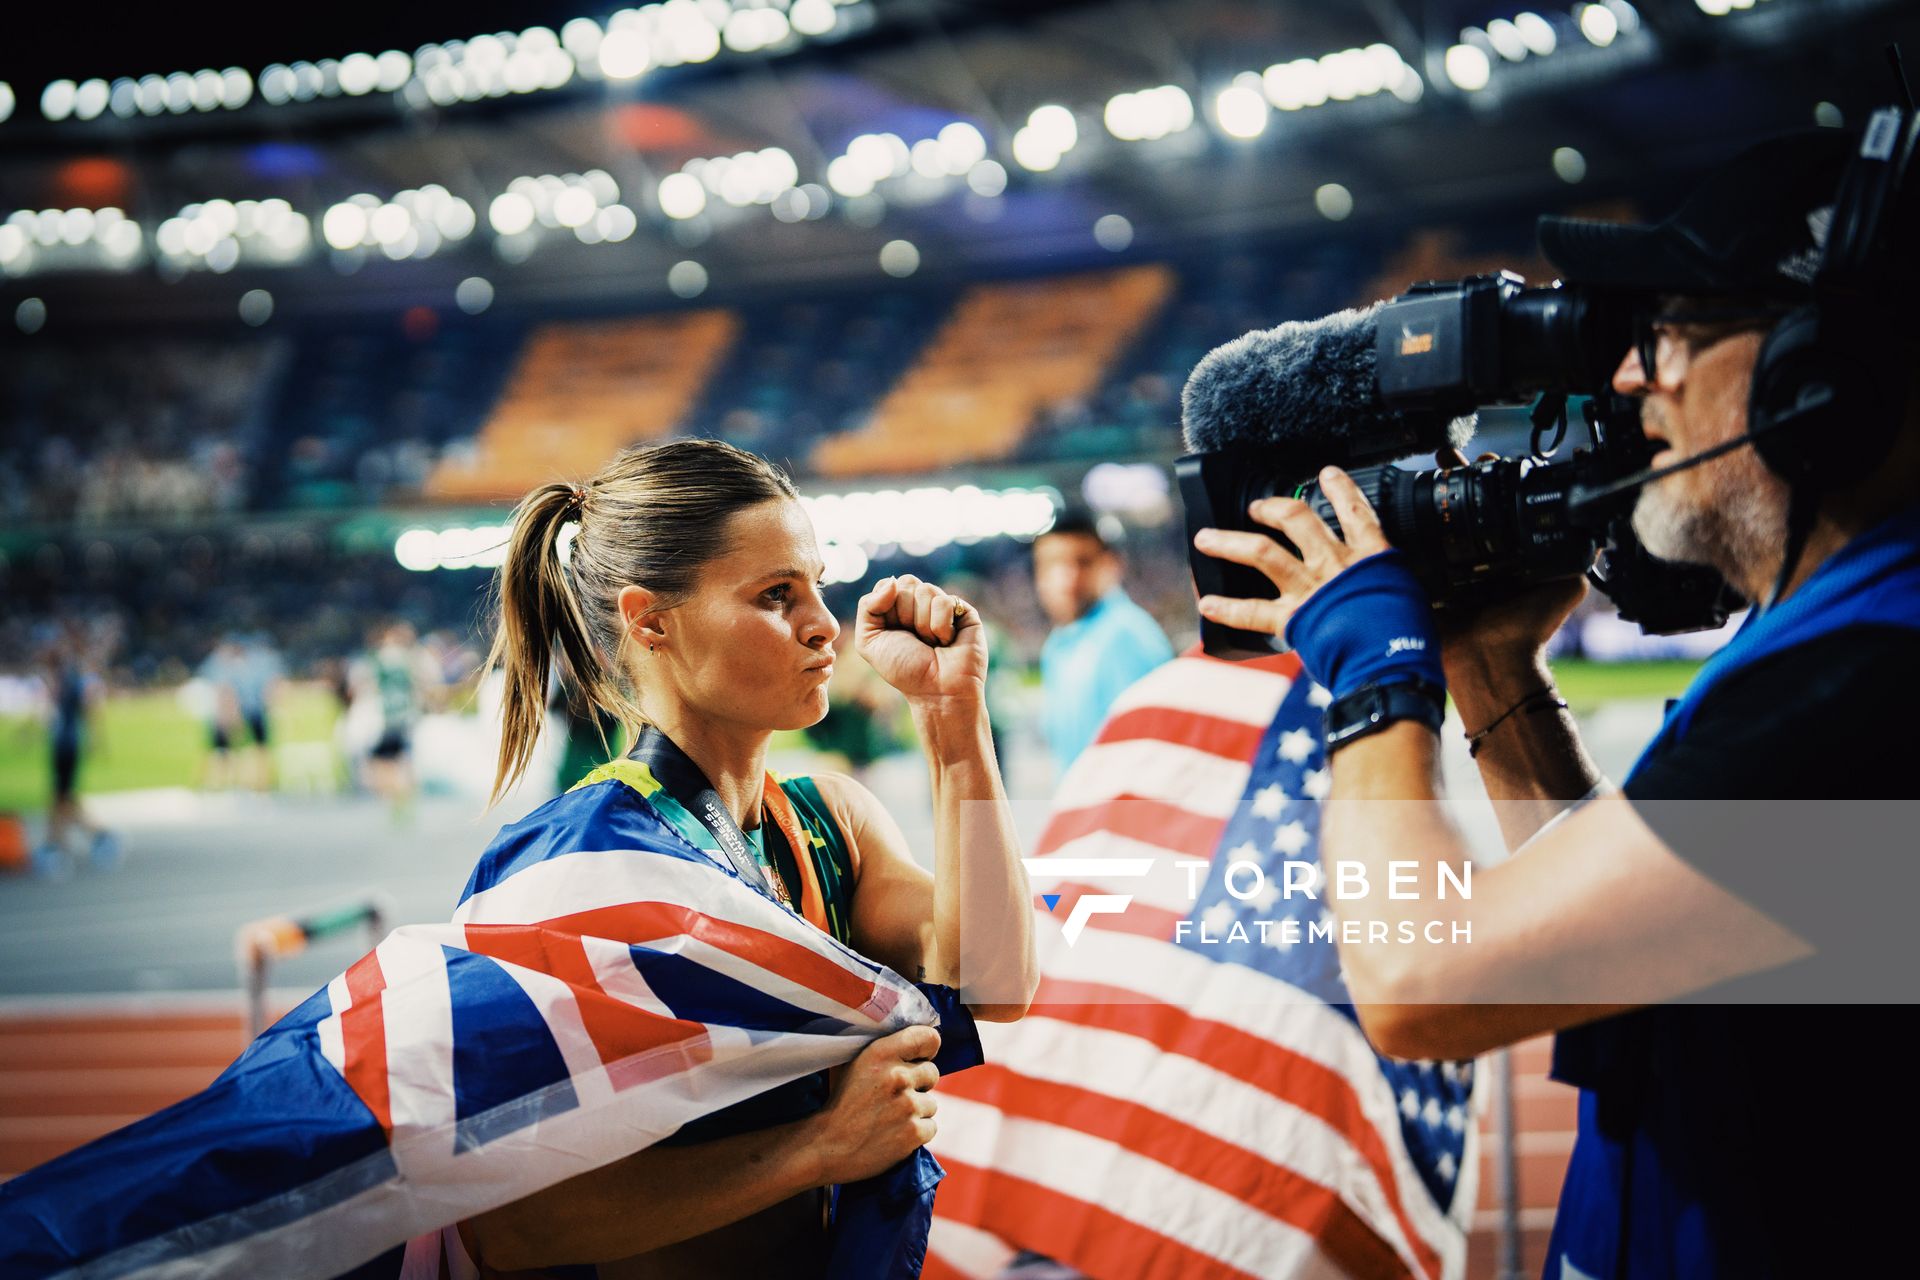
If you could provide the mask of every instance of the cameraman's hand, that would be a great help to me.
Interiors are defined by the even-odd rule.
[[[1526,588],[1473,608],[1451,606],[1436,612],[1435,619],[1450,691],[1464,704],[1483,691],[1503,709],[1517,696],[1540,686],[1545,646],[1587,594],[1585,579],[1573,578]],[[1468,465],[1459,451],[1447,447],[1436,456],[1441,465],[1448,468]],[[1498,457],[1488,453],[1482,460]]]
[[[845,1183],[877,1175],[912,1153],[934,1137],[936,1102],[931,1092],[938,1080],[938,1070],[930,1060],[941,1042],[934,1027],[915,1025],[881,1038],[866,1046],[852,1062],[837,1070],[828,1106],[809,1121],[816,1128],[809,1143],[820,1161],[819,1179],[823,1183]]]
[[[1305,500],[1277,496],[1253,502],[1247,510],[1254,521],[1285,535],[1298,550],[1296,555],[1265,535],[1244,531],[1204,528],[1195,535],[1194,546],[1205,554],[1258,569],[1281,591],[1274,600],[1244,600],[1204,595],[1198,602],[1201,615],[1227,626],[1284,637],[1289,623],[1307,599],[1344,570],[1361,559],[1390,549],[1370,502],[1345,472],[1329,466],[1319,474],[1323,490],[1333,505],[1341,527],[1339,536],[1329,529]]]
[[[1307,674],[1339,698],[1368,685],[1414,682],[1440,686],[1445,682],[1429,598],[1402,554],[1389,547],[1373,508],[1357,485],[1341,470],[1328,466],[1320,474],[1321,487],[1333,507],[1345,538],[1332,533],[1304,500],[1275,497],[1250,504],[1250,518],[1285,535],[1298,551],[1290,551],[1258,532],[1204,529],[1194,536],[1200,552],[1261,570],[1281,592],[1277,600],[1201,598],[1199,608],[1205,618],[1229,626],[1283,636],[1296,652]]]

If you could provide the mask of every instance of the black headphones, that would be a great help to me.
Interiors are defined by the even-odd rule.
[[[1902,365],[1897,326],[1889,315],[1900,291],[1890,286],[1913,277],[1920,208],[1907,177],[1920,135],[1920,115],[1888,106],[1873,113],[1838,187],[1811,302],[1790,312],[1769,332],[1758,354],[1750,392],[1747,429],[1764,464],[1804,494],[1843,488],[1865,477],[1884,462],[1899,431],[1910,374]]]

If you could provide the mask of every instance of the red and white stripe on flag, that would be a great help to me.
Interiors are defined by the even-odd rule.
[[[1291,655],[1239,664],[1208,659],[1195,650],[1152,672],[1121,696],[1095,742],[1067,771],[1036,858],[1151,858],[1148,875],[1068,877],[1045,887],[1062,895],[1052,911],[1036,906],[1044,984],[1022,1023],[981,1027],[987,1065],[942,1082],[939,1133],[931,1146],[949,1173],[938,1194],[925,1276],[937,1280],[997,1276],[1021,1249],[1041,1253],[1098,1280],[1196,1280],[1200,1277],[1452,1277],[1464,1273],[1466,1185],[1449,1214],[1433,1202],[1404,1148],[1393,1089],[1351,1018],[1265,973],[1172,944],[1173,928],[1194,906],[1188,875],[1175,861],[1211,860],[1251,776],[1254,755],[1300,669]],[[1075,945],[1064,946],[1061,927],[1077,897],[1090,892],[1132,895],[1124,912],[1091,915]]]

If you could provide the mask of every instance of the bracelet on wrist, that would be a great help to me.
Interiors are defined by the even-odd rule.
[[[1467,734],[1467,745],[1470,756],[1477,756],[1481,746],[1489,735],[1502,724],[1523,711],[1527,713],[1543,710],[1567,710],[1568,704],[1553,687],[1547,686],[1529,693],[1517,701],[1479,731]]]

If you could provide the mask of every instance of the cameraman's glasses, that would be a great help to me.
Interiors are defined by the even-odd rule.
[[[1673,389],[1685,378],[1694,358],[1709,348],[1741,333],[1771,329],[1791,309],[1782,304],[1709,308],[1678,307],[1658,312],[1643,312],[1634,319],[1635,350],[1646,387]]]

